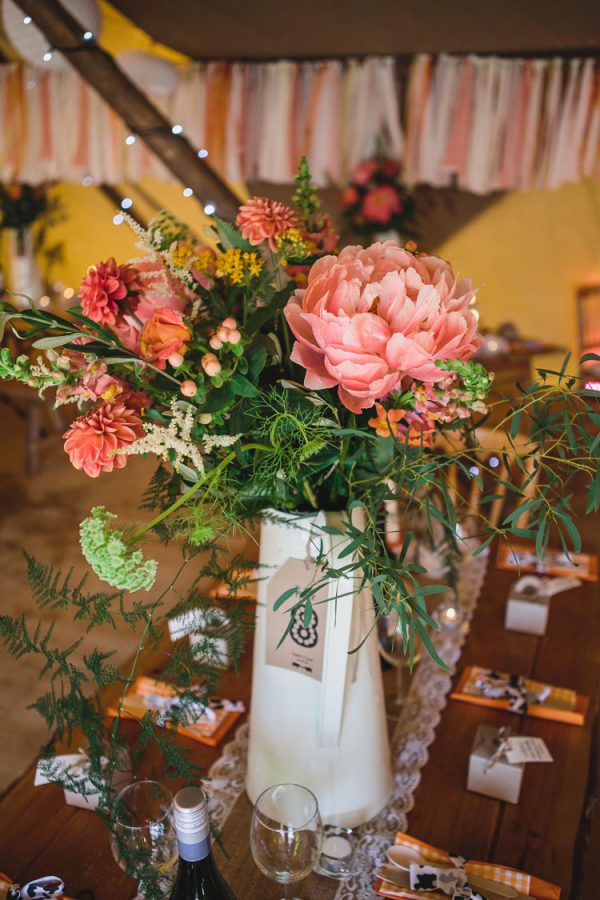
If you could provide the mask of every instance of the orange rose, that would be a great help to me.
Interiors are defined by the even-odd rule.
[[[186,344],[191,338],[191,332],[185,325],[180,314],[169,307],[158,307],[145,323],[140,342],[140,350],[143,358],[156,363],[159,368],[165,368],[166,361],[173,353],[184,353],[187,349]]]

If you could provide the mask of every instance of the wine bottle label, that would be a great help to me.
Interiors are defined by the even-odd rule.
[[[185,843],[178,837],[179,854],[182,859],[189,862],[194,862],[199,861],[207,857],[211,853],[210,839],[208,836],[201,840],[191,843]]]

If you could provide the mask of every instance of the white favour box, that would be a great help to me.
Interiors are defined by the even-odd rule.
[[[85,788],[85,793],[73,790],[63,784],[64,797],[67,804],[85,809],[96,810],[101,795],[94,786],[89,782],[86,774],[89,768],[89,759],[83,751],[73,754],[65,754],[54,757],[51,763],[56,766],[56,772],[60,771],[64,776],[80,783]],[[112,775],[111,786],[111,793],[113,797],[132,780],[132,772],[130,756],[126,749],[122,748],[118,753],[118,761]],[[38,786],[50,783],[56,783],[56,777],[51,777],[48,768],[49,760],[40,760],[37,765],[34,786]]]
[[[176,640],[187,635],[192,648],[199,648],[193,652],[196,659],[208,662],[221,668],[228,669],[232,664],[228,639],[217,635],[229,622],[225,612],[218,608],[202,609],[196,608],[170,620],[168,624],[171,640]],[[202,645],[210,638],[210,649],[203,650]]]
[[[538,579],[525,577],[519,580],[512,588],[506,605],[505,622],[505,629],[540,636],[545,634],[548,621],[550,602],[550,595],[540,593]]]
[[[498,749],[499,729],[479,724],[469,760],[467,789],[497,799],[512,803],[518,802],[523,777],[524,763],[509,764],[503,752],[491,762]]]

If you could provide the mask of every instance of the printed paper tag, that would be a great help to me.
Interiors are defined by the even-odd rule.
[[[505,751],[505,757],[510,764],[514,764],[536,762],[552,762],[553,759],[543,739],[540,738],[511,736],[507,741],[507,748]]]
[[[308,560],[289,558],[270,579],[266,593],[267,613],[267,637],[266,660],[267,664],[281,667],[320,681],[322,677],[327,614],[329,603],[319,602],[327,597],[327,589],[326,585],[312,597],[313,608],[310,620],[307,624],[304,618],[304,605],[296,610],[290,632],[280,646],[277,646],[289,623],[289,604],[275,611],[273,607],[279,596],[293,585],[301,589],[311,583],[315,574],[314,561]]]

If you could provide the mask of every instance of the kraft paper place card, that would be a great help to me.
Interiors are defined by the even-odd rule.
[[[569,689],[549,685],[517,675],[505,673],[471,665],[464,670],[450,698],[493,708],[503,709],[520,714],[578,725],[584,724],[590,699]]]
[[[549,548],[543,559],[537,556],[533,541],[522,541],[511,541],[510,545],[504,542],[500,544],[497,557],[497,568],[504,570],[517,571],[545,575],[553,575],[563,577],[576,577],[582,580],[593,582],[598,581],[598,558],[596,554],[584,553],[572,553],[567,555],[562,550]]]
[[[207,705],[203,703],[199,694],[197,706],[186,704],[188,724],[177,726],[176,731],[184,736],[211,746],[216,746],[235,723],[245,710],[243,704],[221,699],[213,698]],[[167,718],[170,711],[181,703],[177,700],[180,695],[174,686],[149,677],[139,677],[127,692],[125,696],[121,717],[140,721],[149,712],[155,713],[155,725],[171,727]],[[114,716],[118,715],[117,707],[110,707],[107,711],[108,715]]]

